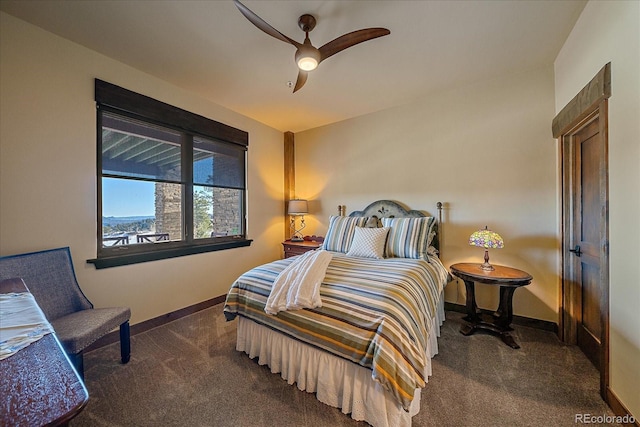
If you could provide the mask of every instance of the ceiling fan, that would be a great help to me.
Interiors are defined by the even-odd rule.
[[[305,33],[305,39],[302,44],[286,36],[275,29],[267,23],[238,0],[234,0],[235,5],[245,17],[259,29],[275,38],[290,44],[296,47],[295,59],[299,69],[297,80],[293,92],[298,91],[306,82],[308,76],[308,72],[313,70],[324,60],[350,47],[363,42],[390,34],[390,30],[383,28],[368,28],[355,31],[345,34],[325,44],[319,48],[315,48],[311,43],[309,37],[309,32],[315,28],[316,22],[315,17],[309,14],[305,14],[299,17],[298,25]]]

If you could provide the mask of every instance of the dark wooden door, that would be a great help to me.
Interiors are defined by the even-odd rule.
[[[576,305],[577,344],[599,370],[603,361],[601,349],[604,326],[604,305],[608,299],[608,281],[603,279],[606,267],[605,263],[607,250],[606,225],[607,200],[606,195],[606,154],[605,139],[601,133],[601,122],[598,114],[592,120],[574,134],[573,139],[573,190],[572,217],[573,221],[569,260],[572,265],[573,279],[578,286]]]
[[[554,118],[552,125],[553,136],[561,141],[562,209],[562,281],[559,322],[559,336],[565,342],[578,345],[600,371],[600,393],[604,400],[609,402],[607,391],[609,382],[609,269],[608,236],[608,99],[611,95],[611,63],[607,63],[594,77]]]

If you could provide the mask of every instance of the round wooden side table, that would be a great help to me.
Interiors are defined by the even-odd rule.
[[[466,304],[467,316],[463,319],[469,322],[462,326],[460,331],[463,335],[468,336],[481,329],[499,335],[503,342],[512,348],[516,349],[521,348],[509,332],[513,330],[510,325],[513,318],[512,300],[515,290],[519,287],[529,285],[533,278],[530,274],[521,270],[499,265],[493,265],[494,270],[483,270],[480,263],[458,263],[450,266],[451,273],[464,281],[466,289]],[[477,307],[475,297],[475,282],[479,283],[500,286],[500,300],[498,310],[493,313],[491,321],[484,321]]]

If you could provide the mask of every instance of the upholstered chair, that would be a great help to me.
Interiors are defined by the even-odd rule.
[[[65,247],[37,252],[0,257],[0,280],[18,277],[23,279],[26,285],[47,318],[80,376],[84,378],[83,351],[94,342],[116,328],[120,327],[121,362],[126,364],[130,358],[130,333],[129,329],[130,309],[125,307],[95,308],[83,293],[77,282],[69,248]]]

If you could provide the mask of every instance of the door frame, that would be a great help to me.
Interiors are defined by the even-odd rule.
[[[573,160],[575,146],[574,135],[580,130],[597,118],[599,119],[599,132],[603,140],[603,157],[606,167],[600,178],[604,183],[603,196],[605,205],[601,214],[603,219],[600,233],[603,237],[601,243],[603,251],[600,279],[604,289],[600,306],[600,321],[602,330],[600,354],[601,365],[600,372],[600,395],[608,403],[607,393],[609,382],[609,281],[608,165],[608,99],[611,95],[611,64],[607,63],[596,75],[561,111],[554,119],[552,124],[553,136],[559,140],[560,175],[561,207],[561,230],[562,234],[561,253],[562,264],[559,304],[559,336],[562,341],[571,344],[577,344],[577,331],[579,311],[580,307],[576,303],[580,297],[581,287],[570,280],[566,280],[572,272],[574,261],[569,252],[573,227],[573,218],[571,214],[574,202],[572,194],[574,170],[566,165]]]

